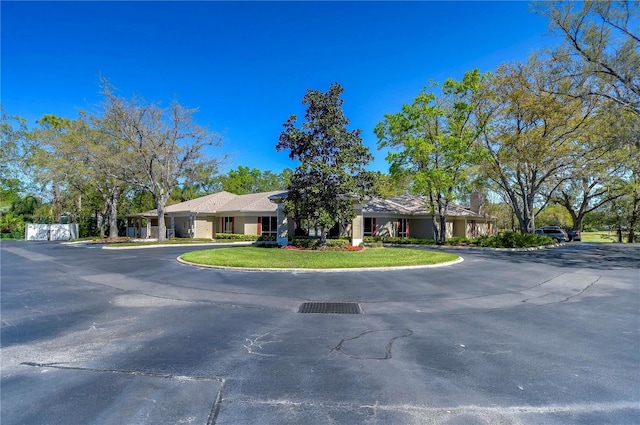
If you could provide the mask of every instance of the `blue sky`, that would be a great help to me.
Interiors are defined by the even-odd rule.
[[[467,70],[493,71],[501,63],[526,59],[531,52],[557,42],[547,34],[547,20],[529,11],[528,2],[429,2],[23,2],[1,1],[1,101],[7,113],[24,117],[31,123],[45,113],[74,118],[80,110],[94,110],[101,99],[98,77],[105,75],[123,96],[140,95],[146,100],[168,104],[174,99],[185,106],[200,108],[194,121],[224,135],[223,147],[210,153],[232,155],[224,169],[241,165],[277,172],[296,165],[285,153],[274,151],[283,124],[290,114],[303,115],[302,98],[308,88],[327,91],[331,82],[339,82],[344,88],[344,114],[351,120],[350,129],[361,128],[363,140],[377,158],[369,168],[387,172],[385,153],[377,150],[373,129],[386,113],[393,113],[412,100],[430,80],[460,79]]]

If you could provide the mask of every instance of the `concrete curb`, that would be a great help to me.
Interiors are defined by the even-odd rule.
[[[418,269],[444,267],[449,266],[463,262],[465,258],[461,257],[452,261],[430,265],[423,265],[388,267],[354,268],[324,269],[289,268],[257,268],[235,267],[207,265],[189,262],[177,257],[177,262],[187,265],[192,266],[209,268],[221,270],[255,272],[276,272],[299,273],[330,273],[353,272],[368,272],[391,271]]]
[[[249,246],[254,242],[249,242],[241,241],[242,242],[210,243],[204,243],[182,244],[161,244],[149,245],[131,246],[127,246],[107,245],[101,248],[103,249],[110,250],[117,250],[140,249],[158,248],[171,247],[208,247],[243,246]]]
[[[408,244],[393,244],[385,245],[383,246],[398,247],[405,247],[418,248],[423,247],[426,249],[446,249],[467,250],[490,251],[513,252],[518,252],[535,251],[545,249],[550,249],[562,247],[566,245],[565,243],[558,244],[534,247],[524,248],[496,248],[486,247],[446,245],[430,245]]]

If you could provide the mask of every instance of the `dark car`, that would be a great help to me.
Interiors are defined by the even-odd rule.
[[[581,232],[578,230],[568,230],[567,232],[570,241],[581,241]]]
[[[550,237],[559,243],[566,242],[570,241],[569,235],[562,228],[555,226],[549,226],[545,227],[542,227],[535,230],[535,234],[545,235]]]

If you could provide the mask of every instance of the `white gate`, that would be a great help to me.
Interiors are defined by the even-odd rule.
[[[78,238],[78,224],[74,223],[75,224],[28,224],[25,230],[25,240],[32,241],[48,241],[46,240],[54,241],[69,240]]]

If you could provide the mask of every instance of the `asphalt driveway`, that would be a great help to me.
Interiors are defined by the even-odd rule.
[[[117,251],[39,242],[1,242],[1,424],[553,424],[640,424],[640,246],[577,243],[558,248],[526,252],[455,250],[466,261],[449,267],[417,270],[326,273],[240,272],[186,266],[174,260],[181,253],[198,247],[177,247]],[[364,314],[298,314],[301,302],[357,302]]]

